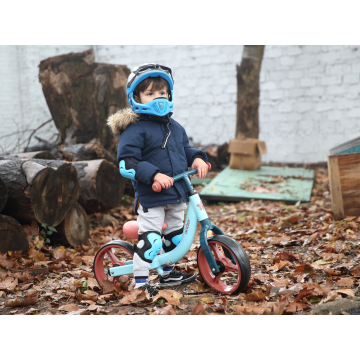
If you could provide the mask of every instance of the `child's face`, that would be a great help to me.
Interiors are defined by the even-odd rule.
[[[140,92],[140,102],[143,104],[149,103],[151,101],[157,98],[162,97],[168,98],[168,95],[167,88],[165,87],[159,90],[152,90],[152,84],[150,84],[148,88],[143,92]]]

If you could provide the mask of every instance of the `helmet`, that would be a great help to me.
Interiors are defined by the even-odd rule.
[[[171,69],[165,66],[153,63],[147,63],[135,68],[128,77],[127,86],[127,97],[132,110],[136,113],[141,114],[146,114],[158,116],[165,116],[173,110],[173,86],[174,82]],[[155,99],[148,103],[144,104],[139,103],[134,100],[134,91],[139,84],[139,83],[149,77],[161,77],[166,80],[169,85],[169,100],[163,97]]]

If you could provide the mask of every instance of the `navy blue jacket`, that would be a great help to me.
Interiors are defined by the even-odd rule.
[[[144,208],[149,208],[162,205],[180,203],[182,197],[184,202],[188,202],[187,190],[181,179],[168,189],[162,189],[160,193],[152,191],[153,178],[159,172],[171,177],[186,171],[192,164],[195,158],[200,157],[206,162],[207,160],[206,152],[189,147],[189,141],[185,129],[177,122],[172,117],[169,126],[171,133],[165,148],[160,148],[168,131],[167,124],[154,121],[154,117],[147,115],[141,115],[137,122],[129,124],[121,134],[118,146],[117,160],[119,161],[129,157],[133,157],[140,161],[137,166],[135,179],[139,181],[132,181],[135,192],[135,213],[138,200]]]

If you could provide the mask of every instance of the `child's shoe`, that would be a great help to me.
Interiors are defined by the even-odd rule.
[[[197,274],[187,273],[183,273],[179,271],[172,270],[170,273],[165,276],[161,275],[159,276],[160,280],[159,286],[167,286],[180,285],[182,284],[191,282],[195,280],[197,276]]]

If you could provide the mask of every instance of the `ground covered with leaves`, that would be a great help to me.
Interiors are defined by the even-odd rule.
[[[125,221],[137,219],[132,210],[132,199],[127,198],[124,205],[105,214],[98,213],[91,216],[92,228],[89,244],[76,249],[46,243],[37,224],[24,225],[30,245],[30,251],[24,256],[20,253],[0,254],[0,314],[133,314],[168,315],[191,314],[227,315],[308,314],[316,313],[316,309],[341,301],[358,305],[360,269],[359,261],[360,255],[360,217],[348,217],[341,221],[333,220],[329,190],[327,169],[318,167],[316,171],[315,182],[310,203],[289,205],[280,202],[256,201],[208,204],[204,202],[211,221],[217,225],[229,236],[238,241],[245,250],[250,260],[252,273],[249,284],[243,292],[237,295],[222,295],[207,286],[199,273],[197,265],[198,234],[189,252],[177,265],[177,270],[198,274],[196,282],[186,285],[161,289],[156,297],[150,298],[146,291],[133,289],[131,276],[122,276],[115,285],[109,281],[101,289],[93,275],[92,266],[95,254],[101,246],[111,240],[120,239],[129,241],[121,231]],[[158,275],[152,271],[150,278],[152,285],[158,282]],[[349,314],[341,305],[337,313]],[[335,313],[330,306],[324,313]]]

